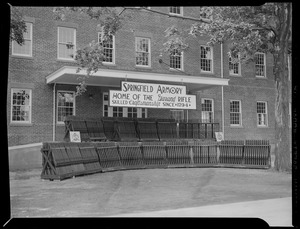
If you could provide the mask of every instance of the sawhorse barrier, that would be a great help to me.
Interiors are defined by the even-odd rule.
[[[44,142],[41,151],[43,158],[43,167],[41,175],[41,179],[57,180],[61,180],[72,177],[102,172],[131,169],[161,168],[198,167],[220,167],[243,168],[253,168],[268,169],[271,165],[269,140],[223,141],[218,143],[214,141],[190,139],[192,140],[180,140],[160,142],[88,142],[80,143],[58,142]]]

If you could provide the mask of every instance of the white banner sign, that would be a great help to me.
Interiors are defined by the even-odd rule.
[[[153,108],[176,109],[196,109],[196,95],[186,95],[186,86],[177,85],[155,84],[133,82],[121,81],[121,90],[109,90],[109,105],[113,107],[132,107]]]

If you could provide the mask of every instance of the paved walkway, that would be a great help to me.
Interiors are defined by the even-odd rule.
[[[250,217],[260,218],[267,222],[271,226],[292,226],[292,200],[291,196],[286,198],[268,199],[266,200],[252,201],[228,204],[214,205],[198,207],[177,209],[173,210],[167,210],[148,212],[129,214],[114,215],[113,217],[243,217],[252,218]]]

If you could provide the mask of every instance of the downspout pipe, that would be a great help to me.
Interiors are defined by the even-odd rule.
[[[55,103],[55,97],[56,83],[54,83],[53,86],[53,137],[52,141],[55,141],[55,134],[56,130],[55,121],[56,111],[55,106],[56,108]]]
[[[225,139],[224,125],[225,120],[224,113],[224,86],[221,86],[221,91],[222,113],[222,130],[224,138]],[[224,78],[224,64],[223,62],[224,58],[223,56],[224,52],[223,47],[223,43],[221,43],[221,78]]]

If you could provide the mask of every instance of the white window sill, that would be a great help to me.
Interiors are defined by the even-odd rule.
[[[135,68],[146,69],[152,69],[152,67],[151,66],[141,65],[136,65]]]
[[[13,126],[25,126],[23,127],[33,126],[33,124],[32,123],[28,123],[22,122],[24,123],[20,122],[21,123],[16,122],[12,122],[8,125]]]
[[[267,77],[265,76],[256,76],[256,78],[263,79],[267,79]]]
[[[229,74],[229,76],[238,77],[242,77],[242,75],[240,74]]]
[[[245,128],[241,125],[235,125],[237,126],[233,125],[230,125],[230,128]]]
[[[178,71],[184,72],[184,70],[183,69],[175,68],[171,68],[168,70],[173,71],[179,72]]]
[[[170,12],[168,13],[173,16],[183,17],[183,14],[178,14]]]
[[[201,70],[200,73],[203,74],[213,75],[214,73],[213,72],[205,71]]]
[[[75,63],[77,62],[73,59],[63,59],[57,58],[57,61],[64,62],[68,62]]]
[[[102,62],[103,65],[111,66],[115,66],[117,65],[113,62]]]
[[[30,59],[33,60],[34,59],[33,56],[28,56],[22,55],[12,54],[11,57],[16,58],[26,59]]]
[[[267,124],[266,126],[256,126],[259,128],[268,128]]]

